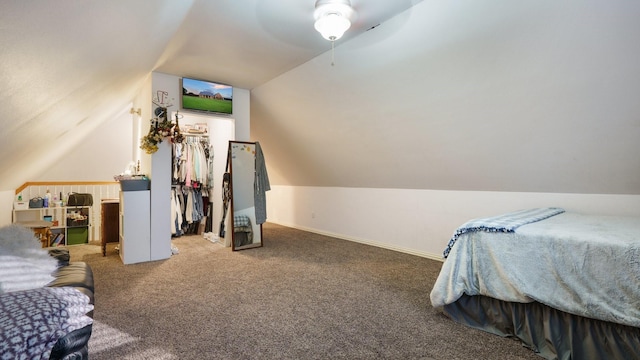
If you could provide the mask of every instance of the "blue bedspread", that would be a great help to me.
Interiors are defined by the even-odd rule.
[[[432,305],[438,307],[455,302],[462,294],[488,296],[499,300],[524,303],[536,301],[556,309],[576,315],[640,328],[640,217],[593,216],[566,212],[543,220],[519,226],[512,232],[469,231],[460,235],[445,262],[430,294]]]
[[[519,227],[523,225],[543,220],[553,216],[564,212],[564,209],[551,207],[553,208],[543,208],[527,209],[491,217],[471,220],[459,227],[455,232],[443,253],[443,257],[447,258],[453,246],[460,235],[473,231],[500,232],[512,232]]]

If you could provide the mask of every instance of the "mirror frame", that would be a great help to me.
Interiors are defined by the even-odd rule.
[[[232,237],[231,239],[232,251],[236,251],[241,250],[255,248],[263,246],[263,241],[262,224],[256,224],[255,207],[255,202],[254,205],[254,214],[251,218],[253,228],[259,230],[253,232],[254,240],[251,244],[240,246],[236,246],[236,235],[234,218],[235,216],[235,205],[234,182],[233,159],[232,153],[233,153],[233,145],[253,145],[255,149],[256,144],[255,142],[238,141],[229,141],[227,159],[229,166],[229,190],[231,195],[230,207],[230,212],[231,216],[230,221],[230,225]],[[252,197],[255,198],[255,186],[252,187],[253,195]],[[254,173],[255,173],[255,150],[254,151]],[[255,241],[255,235],[259,236],[259,241]],[[255,184],[255,175],[251,184]]]

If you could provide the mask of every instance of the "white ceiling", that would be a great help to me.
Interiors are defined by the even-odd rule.
[[[313,27],[314,0],[269,0],[229,1],[195,0],[186,15],[180,26],[168,44],[155,69],[160,72],[185,76],[197,77],[225,82],[244,89],[252,89],[330,49],[330,43],[319,35]],[[422,0],[352,0],[352,5],[356,12],[352,26],[337,45],[344,42],[402,12]]]
[[[589,3],[548,0],[484,1],[351,0],[358,15],[351,30],[336,45],[336,67],[330,66],[330,44],[313,30],[314,0],[114,0],[0,1],[0,190],[12,190],[61,161],[101,125],[129,111],[132,100],[144,92],[152,71],[222,82],[251,91],[251,137],[262,143],[274,183],[301,186],[623,194],[640,194],[640,159],[638,155],[640,71],[637,60],[640,56],[640,3],[621,0]]]
[[[32,0],[32,1],[0,1],[0,78],[2,82],[0,101],[0,122],[3,130],[0,134],[3,155],[0,159],[0,190],[12,189],[33,177],[59,155],[71,150],[77,141],[123,109],[141,89],[145,80],[152,71],[224,82],[240,88],[252,89],[330,49],[330,44],[313,29],[314,0],[245,0],[239,1],[217,0],[112,0],[108,1]],[[405,10],[421,0],[353,0],[352,5],[357,14],[352,27],[340,41],[338,45]]]

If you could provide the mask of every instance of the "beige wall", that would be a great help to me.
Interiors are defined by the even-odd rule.
[[[490,0],[486,1],[422,1],[403,14],[345,43],[337,42],[333,67],[330,51],[252,90],[252,138],[260,140],[269,162],[273,183],[281,185],[331,187],[608,194],[640,194],[640,109],[636,94],[640,93],[640,69],[636,61],[640,55],[639,2],[620,1],[580,2]]]
[[[567,194],[555,193],[492,192],[401,189],[345,188],[333,187],[297,187],[276,185],[267,193],[268,221],[319,233],[436,259],[442,259],[441,254],[457,227],[471,219],[496,215],[521,209],[541,207],[561,207],[568,211],[591,215],[628,216],[640,217],[640,195]]]
[[[640,29],[637,25],[640,3],[624,1],[591,2],[517,1],[422,1],[403,14],[345,43],[337,42],[333,67],[330,51],[252,90],[252,138],[262,143],[273,188],[268,194],[268,221],[428,256],[439,256],[455,228],[467,220],[529,207],[560,206],[572,211],[595,214],[640,216],[640,107],[635,97],[640,91],[640,70],[636,60],[640,55]]]

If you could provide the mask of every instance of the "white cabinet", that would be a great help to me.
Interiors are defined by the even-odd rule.
[[[151,250],[151,260],[157,260],[166,259],[171,257],[171,196],[172,153],[170,141],[164,141],[158,145],[158,151],[152,155],[152,180],[150,184],[151,190]]]
[[[150,220],[150,191],[120,191],[119,253],[124,264],[128,264],[151,261]]]

